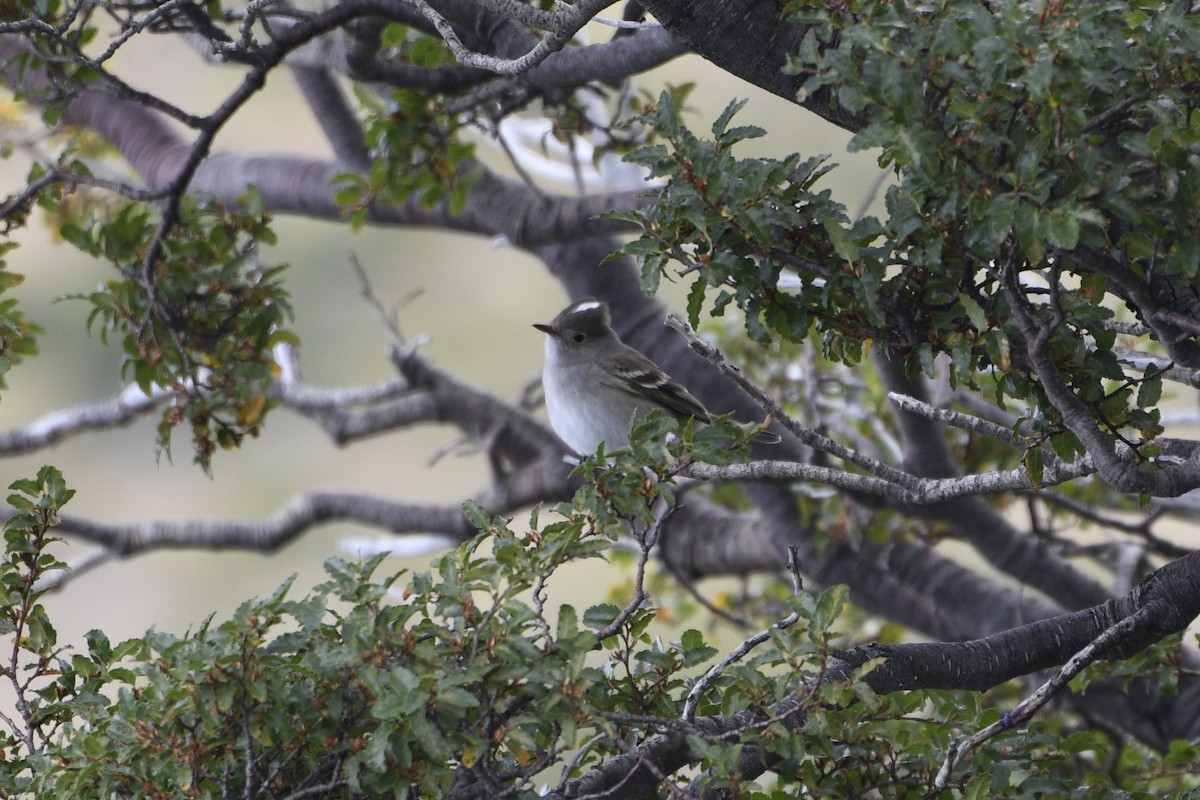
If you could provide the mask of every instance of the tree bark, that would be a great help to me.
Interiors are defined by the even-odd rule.
[[[813,92],[802,91],[808,76],[801,74],[787,74],[784,70],[788,57],[797,53],[810,27],[783,21],[780,3],[772,0],[649,0],[643,4],[673,35],[690,49],[727,72],[771,93],[800,105],[834,124],[851,131],[860,129],[866,120],[863,116],[849,113],[836,102],[831,88],[825,86]]]

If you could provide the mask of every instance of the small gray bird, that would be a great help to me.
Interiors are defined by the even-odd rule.
[[[659,368],[651,359],[622,342],[612,328],[609,310],[605,303],[592,299],[578,302],[567,307],[549,324],[536,324],[532,326],[546,334],[543,381],[546,403],[552,426],[561,439],[579,454],[587,455],[595,452],[602,441],[608,451],[627,447],[630,424],[635,414],[644,416],[657,409],[683,422],[690,417],[706,424],[714,417],[696,398]],[[778,435],[764,431],[754,437],[762,442],[780,442]]]

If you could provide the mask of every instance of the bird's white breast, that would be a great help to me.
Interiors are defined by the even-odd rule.
[[[596,389],[603,390],[607,387],[589,385],[596,382],[587,380],[596,366],[588,359],[569,364],[564,363],[563,345],[553,337],[548,336],[545,343],[545,365],[543,373],[543,385],[547,409],[553,429],[565,443],[578,453],[588,455],[595,452],[602,440],[609,451],[627,446],[629,425],[633,415],[632,398],[625,398],[618,391],[606,401],[596,396]]]

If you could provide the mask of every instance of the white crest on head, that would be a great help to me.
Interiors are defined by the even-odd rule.
[[[600,309],[603,304],[599,301],[593,300],[585,301],[578,304],[572,309],[575,312],[583,312]]]

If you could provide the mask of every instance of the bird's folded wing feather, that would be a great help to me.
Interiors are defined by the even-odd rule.
[[[678,414],[693,417],[703,422],[710,422],[712,417],[703,404],[684,388],[647,360],[646,364],[631,364],[617,366],[617,376],[620,387],[625,391],[648,399]]]

